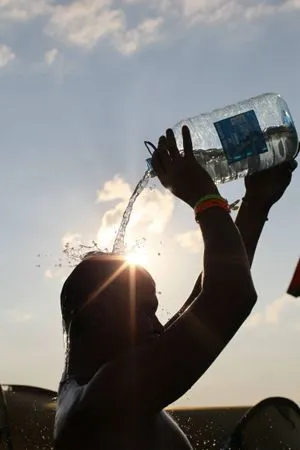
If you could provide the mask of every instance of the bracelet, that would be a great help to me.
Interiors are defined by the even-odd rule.
[[[196,203],[194,206],[194,210],[201,204],[205,201],[208,200],[216,200],[214,199],[220,200],[224,200],[222,196],[218,194],[211,194],[200,198]]]
[[[212,196],[208,196],[204,197],[197,202],[195,207],[194,210],[195,215],[195,219],[198,224],[199,220],[199,215],[206,210],[215,207],[217,207],[225,210],[225,211],[230,213],[230,208],[228,203],[225,199],[218,195],[210,195]]]

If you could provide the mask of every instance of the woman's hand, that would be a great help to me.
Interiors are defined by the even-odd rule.
[[[245,180],[246,193],[244,198],[247,203],[251,203],[251,205],[255,206],[260,210],[269,211],[272,206],[280,199],[291,182],[293,169],[294,171],[297,166],[297,162],[293,159],[292,161],[286,162],[274,167],[254,174],[246,177]]]
[[[190,132],[187,126],[183,126],[182,130],[184,155],[181,155],[178,149],[173,131],[169,128],[166,132],[166,136],[162,136],[159,140],[158,147],[152,155],[152,165],[159,179],[163,186],[171,190],[174,195],[193,207],[201,197],[211,194],[218,194],[217,188],[213,181],[207,172],[196,160],[193,151],[193,147]]]

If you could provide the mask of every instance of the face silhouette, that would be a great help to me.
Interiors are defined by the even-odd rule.
[[[82,307],[76,314],[84,328],[85,332],[93,342],[93,347],[98,345],[102,348],[116,350],[124,350],[141,344],[162,333],[163,327],[156,316],[158,304],[155,282],[147,271],[139,266],[131,266],[125,261],[118,261],[107,270],[105,266],[108,260],[101,258],[93,261],[93,280],[91,288],[84,286],[89,293],[85,299]],[[89,284],[89,277],[87,276],[81,283]]]

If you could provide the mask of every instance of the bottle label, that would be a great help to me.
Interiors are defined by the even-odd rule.
[[[225,154],[229,164],[232,164],[238,161],[245,159],[250,156],[254,156],[268,151],[268,150],[265,138],[258,121],[256,114],[254,110],[251,110],[244,113],[228,118],[222,120],[215,123],[214,124],[218,134]]]

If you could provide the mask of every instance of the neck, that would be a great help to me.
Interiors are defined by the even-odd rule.
[[[66,356],[65,365],[65,369],[63,375],[63,379],[67,380],[71,378],[76,380],[80,384],[86,384],[100,368],[102,364],[99,360],[97,362],[95,358],[91,357],[91,355],[76,349],[74,346],[70,346],[70,348]]]

